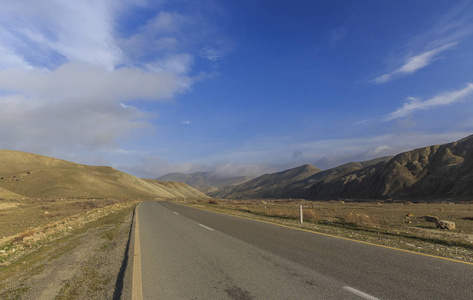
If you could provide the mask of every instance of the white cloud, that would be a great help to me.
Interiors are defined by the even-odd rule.
[[[473,34],[473,30],[470,4],[466,1],[461,1],[453,5],[440,16],[431,19],[429,29],[412,36],[401,46],[393,48],[391,53],[387,58],[390,71],[373,79],[374,83],[382,84],[413,73],[432,64],[435,60],[439,59],[441,54],[461,43]]]
[[[470,132],[452,132],[440,134],[417,133],[389,134],[347,139],[320,140],[306,143],[299,143],[279,146],[279,152],[286,152],[290,154],[290,149],[296,148],[304,151],[305,161],[292,161],[268,149],[243,151],[243,149],[214,157],[209,157],[206,164],[198,163],[174,163],[157,156],[143,154],[141,161],[131,165],[124,165],[118,168],[140,177],[155,178],[173,172],[191,173],[201,171],[213,172],[223,177],[247,176],[255,177],[268,173],[278,172],[309,163],[321,169],[326,169],[341,165],[349,162],[364,161],[385,156],[394,155],[421,147],[452,142],[473,134]],[[268,159],[264,163],[260,158],[260,154],[265,154]],[[244,161],[242,155],[246,155],[246,162]],[[257,154],[256,160],[252,155]]]
[[[211,61],[217,61],[221,59],[223,55],[221,52],[214,47],[209,46],[202,49],[201,54],[203,57]]]
[[[433,62],[437,58],[440,53],[457,45],[459,42],[453,42],[447,44],[425,52],[421,54],[409,57],[404,63],[404,64],[395,70],[388,73],[382,75],[374,79],[374,83],[385,83],[393,79],[404,75],[413,73],[427,66]]]
[[[386,116],[384,119],[385,121],[389,121],[407,116],[407,115],[416,111],[422,110],[426,110],[441,106],[445,106],[450,105],[462,100],[467,96],[473,94],[473,83],[467,83],[466,87],[460,90],[443,93],[435,96],[427,100],[423,101],[417,98],[411,97],[408,98],[406,103],[404,103],[402,107]]]
[[[383,153],[391,151],[391,147],[385,145],[381,145],[372,150],[370,150],[366,153],[370,156],[376,156],[381,154],[382,155]]]
[[[154,63],[155,56],[162,57],[177,55],[186,55],[190,57],[192,55],[187,51],[192,51],[193,43],[200,43],[199,37],[203,39],[200,33],[203,29],[204,25],[199,23],[198,18],[171,12],[159,11],[155,16],[147,21],[144,25],[139,28],[129,37],[118,39],[119,43],[125,53],[133,60],[149,60],[149,57],[153,57],[152,61],[147,64]]]
[[[185,74],[189,73],[194,62],[193,57],[188,54],[183,53],[177,54],[169,55],[159,60],[154,62],[147,65],[150,70],[157,72],[163,72],[161,71],[169,72],[177,74]]]
[[[129,137],[134,130],[150,127],[149,119],[152,115],[125,103],[137,99],[153,101],[166,101],[174,95],[186,89],[192,82],[188,79],[168,72],[152,73],[137,68],[125,67],[110,71],[94,65],[79,63],[64,65],[53,71],[14,69],[0,71],[0,89],[7,93],[0,97],[0,126],[6,130],[0,131],[0,147],[5,148],[27,149],[48,148],[78,149],[83,148],[91,150],[116,147],[120,140]]]
[[[157,12],[155,16],[151,18],[133,34],[119,39],[119,43],[124,52],[132,59],[137,60],[145,60],[148,65],[156,65],[157,61],[162,63],[170,57],[178,55],[185,55],[189,57],[192,65],[193,59],[202,58],[214,62],[220,60],[231,48],[231,41],[215,28],[210,19],[201,14],[196,10],[187,14],[174,12],[162,11]],[[157,56],[159,56],[159,60],[152,58]]]
[[[53,71],[12,69],[0,71],[0,89],[23,94],[35,94],[47,99],[74,99],[78,101],[82,99],[95,99],[101,102],[112,100],[117,101],[123,101],[141,98],[150,100],[157,99],[168,99],[178,92],[188,87],[191,83],[190,79],[166,72],[154,73],[131,67],[123,67],[111,72],[100,67],[88,64],[71,63],[64,65]]]
[[[45,56],[63,56],[70,61],[92,63],[112,69],[123,60],[123,55],[120,49],[114,42],[113,33],[114,20],[113,16],[114,10],[113,1],[101,1],[85,0],[83,1],[28,1],[2,1],[2,8],[0,14],[0,25],[4,30],[15,36],[18,42],[12,43],[5,39],[5,35],[0,35],[0,44],[6,44],[11,45],[16,53],[22,53],[30,65],[40,66],[44,62],[41,58]],[[38,51],[44,53],[38,55]]]
[[[144,26],[144,31],[150,34],[155,35],[172,34],[176,35],[181,33],[184,28],[194,25],[192,18],[176,13],[164,12],[166,11],[160,11],[155,17],[148,21],[145,27]]]
[[[187,91],[193,82],[206,76],[190,77],[194,63],[204,45],[212,44],[221,37],[214,28],[210,19],[197,10],[185,9],[179,13],[162,11],[161,6],[165,1],[126,0],[32,1],[0,0],[0,126],[5,129],[0,132],[0,147],[28,151],[39,151],[45,155],[52,152],[63,157],[73,149],[87,149],[85,151],[111,151],[124,143],[128,143],[142,132],[148,133],[155,129],[151,119],[156,117],[155,106],[145,105],[151,112],[143,111],[133,101],[168,101],[179,93]],[[144,9],[154,15],[141,26],[126,23],[136,11],[142,13]]]

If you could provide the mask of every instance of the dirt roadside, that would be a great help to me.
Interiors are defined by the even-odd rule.
[[[12,256],[0,265],[0,299],[119,299],[121,290],[117,284],[127,246],[135,202],[108,208],[103,208],[95,211],[96,217],[92,217],[94,212],[88,213],[89,222],[84,222],[83,217],[78,217],[74,220],[59,222],[59,224],[65,225],[66,231],[38,235],[38,240],[24,238],[11,249],[4,252]],[[17,249],[23,254],[16,256],[12,249]]]

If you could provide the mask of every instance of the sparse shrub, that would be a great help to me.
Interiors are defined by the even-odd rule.
[[[239,205],[237,205],[236,208],[238,210],[250,213],[252,211],[247,207]]]
[[[313,209],[304,209],[303,212],[303,219],[306,220],[316,221],[320,219],[320,218]]]
[[[267,216],[285,218],[297,218],[299,217],[298,210],[290,208],[280,208],[274,209],[276,208],[272,208],[266,209],[266,208],[261,211],[257,212],[259,213]]]
[[[34,229],[27,229],[19,234],[13,241],[16,242],[22,241],[25,238],[34,235],[35,231]]]
[[[375,221],[369,216],[365,214],[361,214],[347,213],[342,218],[343,222],[346,224],[358,227],[374,227],[377,225]]]

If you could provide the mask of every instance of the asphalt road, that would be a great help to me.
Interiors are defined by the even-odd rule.
[[[357,299],[473,299],[473,266],[466,264],[316,234],[251,220],[205,211],[168,202],[143,202],[137,208],[139,235],[140,260],[129,265],[141,274],[140,291],[145,299]]]

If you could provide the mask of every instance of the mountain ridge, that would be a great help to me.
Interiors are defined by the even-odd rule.
[[[473,196],[473,134],[458,141],[439,145],[434,145],[403,152],[391,157],[383,157],[363,162],[352,162],[326,170],[317,172],[305,178],[294,178],[289,185],[287,179],[271,182],[270,186],[264,182],[272,176],[276,178],[285,171],[260,176],[244,184],[209,194],[213,197],[230,198],[301,198],[311,200],[319,200],[343,198],[352,199],[407,198],[462,197]],[[260,183],[259,187],[255,183]]]
[[[322,172],[322,170],[311,165],[307,164],[279,172],[262,175],[245,183],[241,184],[225,190],[209,193],[208,195],[212,197],[224,197],[231,194],[238,198],[251,197],[249,198],[256,197],[266,198],[277,197],[281,191],[284,191],[284,188],[294,183],[309,177],[314,174]]]

